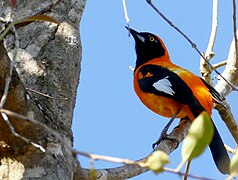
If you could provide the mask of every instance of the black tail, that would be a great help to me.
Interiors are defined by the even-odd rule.
[[[224,144],[217,129],[213,122],[214,128],[214,135],[212,141],[209,146],[215,163],[219,171],[223,174],[229,174],[230,172],[230,159],[226,150],[224,146]]]

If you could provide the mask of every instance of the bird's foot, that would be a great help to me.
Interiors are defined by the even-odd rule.
[[[169,140],[175,143],[176,143],[176,148],[175,149],[178,147],[179,143],[179,141],[172,136],[171,136],[165,132],[162,131],[162,132],[159,138],[156,142],[152,144],[152,148],[155,149],[156,146],[160,144],[162,140]]]

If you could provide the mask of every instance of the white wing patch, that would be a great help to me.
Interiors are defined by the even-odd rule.
[[[153,88],[154,86],[158,91],[166,93],[173,96],[175,93],[172,88],[172,84],[171,83],[168,79],[169,76],[164,77],[166,78],[161,79],[153,84]]]

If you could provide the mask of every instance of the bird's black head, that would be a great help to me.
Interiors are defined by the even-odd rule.
[[[146,32],[138,32],[130,28],[126,27],[133,37],[135,41],[135,47],[137,56],[136,65],[135,69],[136,69],[143,64],[155,58],[159,58],[164,56],[168,56],[168,52],[163,42],[160,38],[153,34]]]

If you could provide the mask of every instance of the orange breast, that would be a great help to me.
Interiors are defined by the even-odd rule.
[[[137,77],[136,76],[138,72],[139,67],[135,73],[134,80],[134,89],[137,95],[144,105],[146,106],[154,112],[162,116],[170,118],[180,110],[180,112],[177,117],[178,118],[182,118],[187,116],[192,120],[195,118],[192,113],[188,105],[185,105],[178,102],[172,99],[150,93],[148,93],[141,91],[139,86]],[[213,102],[212,97],[208,89],[207,88],[200,79],[200,78],[188,71],[167,61],[159,61],[156,59],[152,60],[145,64],[153,64],[161,66],[166,67],[171,71],[172,71],[181,77],[187,84],[191,89],[194,95],[207,112],[211,115],[213,106]]]

